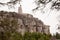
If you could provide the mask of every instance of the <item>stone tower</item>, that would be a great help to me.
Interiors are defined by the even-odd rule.
[[[20,4],[20,7],[18,9],[18,13],[21,14],[22,14],[22,8]]]

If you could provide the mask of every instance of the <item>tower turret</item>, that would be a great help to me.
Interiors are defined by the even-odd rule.
[[[22,14],[22,8],[20,4],[20,7],[18,9],[18,13],[21,14]]]

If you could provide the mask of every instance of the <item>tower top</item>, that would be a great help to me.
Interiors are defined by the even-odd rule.
[[[21,14],[22,14],[22,8],[21,4],[18,8],[18,13]]]

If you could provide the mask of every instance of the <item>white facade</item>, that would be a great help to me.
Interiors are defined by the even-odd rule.
[[[22,14],[22,8],[20,4],[20,7],[18,9],[18,13],[21,14]]]

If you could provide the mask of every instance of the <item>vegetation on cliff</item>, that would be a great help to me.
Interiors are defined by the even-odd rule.
[[[0,40],[50,40],[51,36],[49,33],[48,35],[44,33],[34,32],[33,33],[29,32],[25,32],[23,35],[19,32],[17,32],[17,30],[19,27],[18,28],[18,23],[17,18],[19,17],[18,15],[16,19],[16,15],[15,13],[14,15],[12,11],[11,13],[10,11],[10,14],[12,13],[12,14],[12,15],[9,15],[7,12],[5,12],[1,11],[0,14]],[[21,17],[25,18],[26,17],[21,15],[20,17],[23,18]],[[6,15],[6,13],[7,13],[7,14]],[[12,17],[13,17],[13,18],[12,19]],[[37,23],[38,23],[38,22],[37,21]],[[41,21],[41,23],[42,23],[42,22]]]

